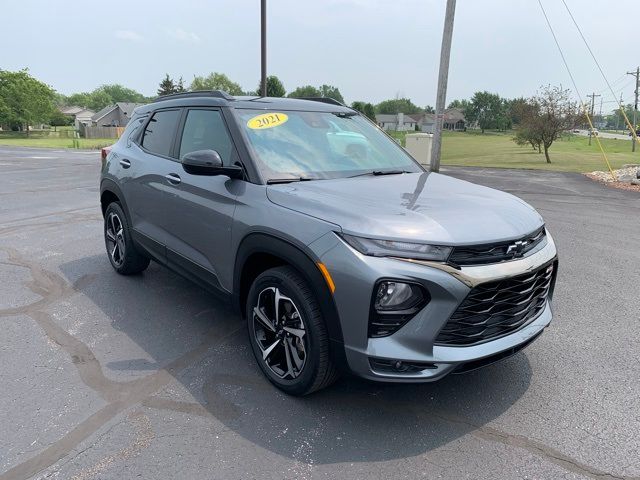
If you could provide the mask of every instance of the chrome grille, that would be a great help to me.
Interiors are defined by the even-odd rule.
[[[541,228],[530,234],[516,240],[484,244],[454,247],[453,251],[449,257],[448,262],[459,266],[495,263],[512,260],[524,256],[546,240],[546,236],[545,227]]]
[[[459,346],[467,346],[485,342],[510,334],[524,326],[540,314],[544,308],[553,283],[555,264],[549,264],[534,272],[498,281],[481,284],[473,288],[439,333],[435,343],[440,345]]]

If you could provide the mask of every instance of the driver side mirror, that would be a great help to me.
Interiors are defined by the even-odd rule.
[[[219,153],[214,150],[198,150],[186,154],[181,160],[184,170],[188,173],[195,175],[205,175],[209,176],[224,175],[234,178],[241,178],[243,174],[243,168],[237,165],[229,166],[224,166]]]

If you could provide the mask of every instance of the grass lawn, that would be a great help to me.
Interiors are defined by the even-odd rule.
[[[589,146],[587,137],[576,136],[572,135],[553,143],[550,149],[551,164],[546,163],[544,154],[539,154],[530,147],[519,147],[512,141],[513,133],[503,133],[487,132],[483,134],[472,132],[444,132],[442,151],[442,165],[452,165],[509,168],[523,168],[575,172],[587,172],[597,170],[607,171],[607,167],[595,141]],[[640,151],[631,153],[631,141],[600,138],[603,147],[613,168],[620,168],[623,164],[640,163]]]
[[[73,142],[73,138],[68,138],[52,136],[45,136],[34,131],[28,138],[23,133],[7,132],[0,132],[0,145],[51,148],[63,149],[64,148],[74,148]],[[79,148],[84,149],[97,149],[114,144],[118,139],[89,139],[79,138]]]

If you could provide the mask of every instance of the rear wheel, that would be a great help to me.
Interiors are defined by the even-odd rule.
[[[130,275],[139,273],[145,270],[148,266],[150,262],[149,258],[143,255],[136,249],[132,239],[129,225],[120,204],[116,202],[112,202],[107,208],[105,212],[104,223],[104,234],[106,250],[112,267],[119,273],[123,275]]]
[[[316,300],[306,281],[292,267],[278,267],[266,271],[257,277],[250,290],[247,301],[246,310],[250,342],[257,361],[261,369],[273,384],[287,393],[294,395],[305,395],[329,385],[337,378],[337,371],[333,365],[329,353],[329,341],[325,324]]]

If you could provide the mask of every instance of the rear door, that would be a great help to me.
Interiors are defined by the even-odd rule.
[[[188,174],[180,164],[176,163],[174,173],[180,177],[180,183],[167,185],[166,194],[171,197],[172,207],[168,216],[165,208],[164,229],[175,233],[167,239],[167,258],[170,266],[195,280],[200,280],[221,289],[220,279],[228,278],[234,262],[230,250],[233,218],[238,192],[244,185],[244,180],[232,179],[224,175],[212,176]],[[177,162],[187,154],[194,151],[210,149],[218,152],[224,165],[232,165],[238,163],[238,155],[220,109],[212,108],[190,108],[185,110],[181,126],[175,142],[174,156]]]
[[[182,114],[182,108],[157,110],[151,115],[139,139],[126,160],[130,165],[126,167],[128,175],[123,187],[129,208],[136,241],[162,262],[166,261],[165,246],[170,242],[174,232],[167,228],[166,216],[175,210],[171,197],[171,191],[175,180],[172,176],[181,166],[172,154],[178,129]]]

